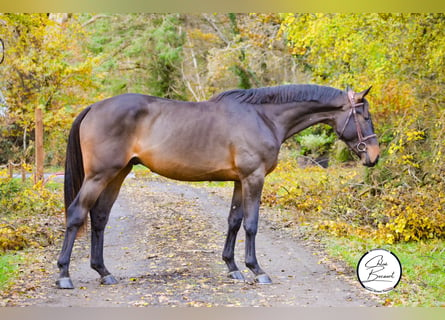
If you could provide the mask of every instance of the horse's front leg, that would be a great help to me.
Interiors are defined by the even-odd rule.
[[[244,227],[246,235],[245,250],[245,259],[246,265],[255,275],[255,281],[262,284],[269,284],[273,282],[270,278],[260,267],[256,257],[255,239],[258,230],[259,210],[262,190],[264,182],[264,175],[255,173],[254,173],[242,181],[243,208],[244,214]]]
[[[236,241],[237,234],[241,226],[243,217],[242,198],[242,193],[241,182],[235,181],[233,194],[228,222],[228,231],[222,257],[226,263],[229,270],[228,276],[233,279],[238,280],[244,280],[244,276],[239,270],[237,265],[235,261],[234,253]]]

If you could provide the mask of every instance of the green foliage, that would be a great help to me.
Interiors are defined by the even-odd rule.
[[[335,135],[330,127],[323,125],[315,126],[306,129],[297,135],[296,134],[295,140],[299,143],[300,147],[300,153],[303,155],[308,155],[316,158],[325,154],[326,154],[331,147],[335,139]]]
[[[0,255],[0,290],[6,287],[10,284],[11,280],[17,272],[17,265],[20,260],[18,256],[10,254],[6,254],[4,255]]]
[[[182,81],[183,46],[185,39],[185,35],[181,28],[182,22],[178,14],[155,14],[101,15],[93,16],[86,14],[80,16],[85,25],[87,30],[91,32],[91,36],[87,43],[87,47],[101,58],[97,68],[102,72],[106,72],[107,76],[101,79],[102,88],[99,94],[107,96],[131,92],[136,92],[176,99],[184,99],[184,85]]]
[[[339,140],[335,141],[334,142],[330,154],[335,163],[342,163],[346,162],[351,161],[355,158],[352,157],[354,157],[352,153],[345,143]]]
[[[184,33],[180,31],[179,25],[180,21],[175,15],[170,15],[161,19],[161,21],[153,25],[154,29],[151,41],[154,48],[148,69],[150,73],[148,86],[151,87],[154,95],[174,99],[184,99],[184,87],[180,80],[181,75],[182,51],[185,39]]]
[[[310,134],[302,136],[298,139],[303,148],[303,152],[304,154],[308,151],[310,150],[312,154],[318,155],[323,153],[325,148],[324,148],[328,143],[333,142],[331,138],[325,135],[321,135]]]
[[[233,73],[237,76],[239,80],[238,85],[237,87],[241,89],[249,89],[252,87],[250,78],[252,77],[252,74],[248,71],[243,68],[239,65],[235,65],[230,68],[229,69],[233,71]]]

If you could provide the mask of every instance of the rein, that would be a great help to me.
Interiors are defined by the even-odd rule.
[[[348,91],[348,98],[350,102],[351,105],[351,109],[343,127],[340,134],[340,137],[342,137],[346,128],[352,117],[354,118],[354,122],[355,122],[358,140],[359,141],[357,145],[356,144],[356,149],[360,152],[366,152],[367,148],[367,146],[366,141],[374,137],[376,137],[376,134],[372,134],[364,137],[360,126],[356,110],[357,107],[362,106],[365,104],[363,102],[359,103],[355,103],[354,98],[354,92],[350,91]]]

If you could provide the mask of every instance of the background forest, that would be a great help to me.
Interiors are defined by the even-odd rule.
[[[372,84],[371,103],[375,126],[383,149],[382,160],[377,168],[366,171],[362,183],[349,183],[341,199],[336,199],[337,218],[357,213],[357,218],[381,233],[379,237],[388,241],[415,240],[444,236],[443,191],[445,165],[442,156],[445,146],[444,95],[443,91],[444,79],[445,18],[443,14],[165,14],[92,15],[88,14],[3,14],[0,18],[4,48],[4,60],[1,67],[0,163],[25,161],[32,164],[33,148],[34,110],[37,106],[44,110],[46,163],[53,166],[63,166],[66,138],[73,118],[85,106],[101,99],[127,92],[136,92],[183,100],[204,100],[219,92],[233,88],[246,88],[295,83],[314,83],[343,88],[349,85],[359,91]],[[286,145],[294,154],[315,158],[327,154],[333,164],[352,159],[343,145],[337,142],[330,127],[320,126],[306,130]],[[321,195],[314,197],[315,204],[300,190],[303,199],[288,191],[283,193],[280,181],[269,198],[300,203],[311,209],[334,205],[331,198],[320,204]],[[425,215],[419,223],[419,216],[423,211]]]
[[[381,161],[377,167],[370,169],[358,168],[343,144],[337,141],[330,127],[318,126],[305,130],[286,144],[281,164],[270,178],[263,197],[266,204],[279,206],[291,214],[283,218],[303,224],[315,221],[316,230],[340,237],[368,238],[381,243],[391,244],[445,238],[445,162],[442,157],[445,152],[445,69],[445,14],[0,14],[0,35],[4,43],[4,60],[0,67],[0,165],[9,161],[33,163],[34,109],[40,106],[44,111],[46,165],[62,167],[68,131],[75,115],[86,106],[99,100],[122,93],[135,92],[182,100],[204,100],[219,92],[234,88],[247,88],[295,83],[312,83],[342,88],[348,85],[358,91],[373,85],[369,98],[374,123],[382,148]],[[2,177],[0,188],[2,216],[11,210],[11,197],[22,188]],[[324,170],[318,166],[305,166],[321,157],[329,159],[330,167]],[[434,250],[443,254],[443,241]]]

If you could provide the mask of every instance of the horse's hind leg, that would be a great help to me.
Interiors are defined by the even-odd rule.
[[[69,274],[69,266],[71,254],[78,230],[84,223],[88,213],[93,206],[100,195],[107,186],[120,171],[114,169],[86,178],[84,181],[78,194],[68,209],[67,213],[66,230],[62,249],[57,263],[60,271],[59,279],[55,282],[59,289],[73,289],[74,287]]]
[[[101,277],[101,283],[107,285],[117,284],[117,280],[112,276],[105,266],[103,256],[104,232],[109,216],[111,209],[118,195],[121,186],[127,174],[131,171],[132,165],[130,164],[121,171],[108,185],[102,193],[92,209],[90,210],[91,224],[91,267],[98,272]]]

